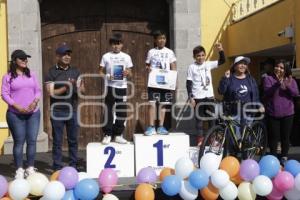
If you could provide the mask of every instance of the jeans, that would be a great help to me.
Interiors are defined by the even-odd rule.
[[[12,135],[14,141],[13,150],[14,162],[15,166],[17,169],[21,167],[23,167],[23,147],[26,140],[27,147],[26,151],[27,163],[28,166],[34,166],[34,162],[36,153],[36,142],[39,130],[40,122],[40,112],[39,110],[31,114],[20,114],[9,111],[7,111],[6,116],[7,122]]]
[[[74,112],[69,115],[70,113],[62,111],[53,111],[51,118],[52,131],[53,143],[52,150],[53,166],[52,166],[54,170],[58,170],[62,168],[63,167],[62,162],[62,149],[63,139],[64,127],[66,126],[67,137],[69,152],[69,158],[70,160],[69,165],[76,168],[78,159],[77,155],[78,149],[78,141],[77,139],[79,127],[77,117],[77,112]]]

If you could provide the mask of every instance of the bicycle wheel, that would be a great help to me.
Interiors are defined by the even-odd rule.
[[[201,158],[205,153],[211,152],[216,154],[219,155],[223,154],[224,156],[224,151],[226,151],[225,145],[225,138],[226,136],[225,131],[225,127],[220,125],[217,125],[208,130],[207,134],[201,146],[200,145],[199,156],[199,163]]]
[[[263,122],[258,121],[254,121],[250,127],[246,128],[245,136],[242,142],[242,145],[243,159],[247,159],[249,158],[258,160],[265,154],[267,146],[267,131],[265,126]]]

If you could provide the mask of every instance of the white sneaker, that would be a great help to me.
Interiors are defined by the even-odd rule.
[[[114,141],[117,143],[122,144],[126,144],[129,142],[127,140],[120,136],[116,136]]]
[[[107,145],[111,142],[111,136],[106,135],[106,137],[105,135],[102,141],[102,144]]]
[[[36,173],[37,169],[31,166],[32,167],[28,167],[25,171],[25,176],[27,177],[31,175],[32,174]]]
[[[19,168],[16,170],[15,179],[24,179],[24,174],[25,170],[23,168]]]

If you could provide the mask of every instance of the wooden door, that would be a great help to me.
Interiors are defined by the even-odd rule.
[[[129,0],[125,1],[117,0],[88,0],[84,1],[76,0],[43,0],[41,4],[42,38],[43,64],[43,75],[45,76],[49,68],[55,64],[55,49],[60,45],[65,43],[71,47],[73,51],[72,56],[72,65],[78,67],[83,74],[98,74],[98,66],[102,55],[111,49],[107,41],[113,33],[117,32],[122,33],[124,41],[124,46],[123,51],[131,56],[134,64],[132,81],[134,84],[134,96],[128,100],[133,106],[133,111],[127,114],[134,116],[127,121],[125,135],[127,139],[132,139],[133,132],[143,132],[148,121],[147,110],[146,106],[138,106],[142,103],[147,101],[145,97],[146,91],[147,80],[145,68],[145,59],[147,51],[153,47],[153,40],[151,34],[155,29],[162,29],[168,31],[168,5],[166,1],[156,0],[151,1],[143,0]],[[103,81],[95,77],[88,77],[84,80],[86,85],[88,98],[79,99],[82,106],[80,119],[83,125],[80,129],[79,142],[80,149],[84,149],[87,143],[94,141],[101,141],[102,137],[102,130],[99,126],[102,121],[102,109],[98,104],[104,101],[103,97],[95,99],[89,97],[103,94]],[[50,141],[52,138],[51,133],[49,97],[44,90],[44,129],[49,135]],[[133,89],[129,87],[129,94]]]

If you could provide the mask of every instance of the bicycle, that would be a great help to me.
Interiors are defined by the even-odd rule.
[[[254,121],[250,124],[241,125],[238,121],[226,116],[222,116],[218,113],[218,121],[217,125],[208,130],[207,134],[201,146],[200,147],[198,160],[200,164],[201,157],[206,153],[211,152],[223,157],[230,155],[236,156],[239,159],[246,159],[250,158],[255,159],[260,159],[260,157],[264,155],[267,147],[267,131],[265,126],[263,122],[259,121]],[[240,137],[237,137],[236,128],[234,127],[238,127],[241,131]],[[224,103],[217,103],[218,107],[223,106]]]

